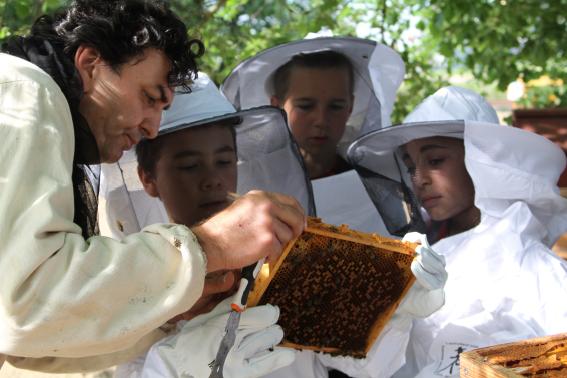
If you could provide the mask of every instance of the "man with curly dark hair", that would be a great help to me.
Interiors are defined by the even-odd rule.
[[[11,356],[80,358],[104,355],[142,344],[149,345],[162,335],[158,328],[169,319],[190,309],[204,291],[216,289],[204,285],[205,273],[224,269],[235,269],[252,263],[263,257],[276,258],[287,241],[301,232],[305,221],[302,209],[293,198],[262,192],[252,192],[240,198],[224,211],[192,229],[179,225],[153,225],[120,241],[98,236],[96,209],[97,164],[117,161],[123,153],[142,139],[156,137],[162,112],[172,102],[175,87],[188,85],[197,72],[196,59],[203,53],[203,43],[188,38],[186,27],[162,1],[132,0],[77,0],[54,17],[41,17],[33,26],[29,36],[12,38],[4,44],[0,56],[0,206],[0,288],[0,352]],[[101,356],[94,365],[83,364],[79,369],[99,368],[110,363]]]

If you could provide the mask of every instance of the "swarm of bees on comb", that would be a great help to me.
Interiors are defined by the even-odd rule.
[[[329,354],[364,358],[383,328],[414,281],[410,266],[414,256],[416,245],[377,235],[354,231],[343,225],[337,227],[323,223],[319,218],[310,218],[304,232],[287,246],[277,262],[271,265],[265,264],[257,279],[248,300],[248,306],[260,305],[268,303],[279,306],[281,312],[278,324],[285,330],[282,345],[299,349],[308,349]]]

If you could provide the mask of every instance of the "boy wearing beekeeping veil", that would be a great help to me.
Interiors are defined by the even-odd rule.
[[[272,139],[277,139],[278,131],[289,134],[281,109],[266,107],[237,112],[204,73],[200,73],[188,92],[177,94],[169,110],[164,114],[156,140],[144,140],[116,164],[103,166],[103,179],[99,215],[102,233],[120,239],[150,224],[156,223],[173,222],[191,227],[212,217],[240,199],[233,199],[237,186],[237,140],[242,134],[253,133],[255,137],[268,137],[253,131],[267,122],[273,127],[260,129],[270,131]],[[190,310],[170,320],[162,329],[166,338],[153,346],[148,354],[118,368],[116,377],[149,376],[181,376],[186,373],[196,377],[208,376],[211,370],[209,363],[213,361],[221,343],[230,310],[230,298],[238,286],[239,271],[225,271],[208,272],[202,296]],[[224,368],[225,376],[256,377],[294,362],[295,353],[292,349],[272,348],[280,342],[283,335],[280,327],[275,324],[279,314],[277,307],[267,305],[252,308],[242,313],[234,345],[228,354]],[[245,143],[239,155],[241,165],[249,165],[250,149]],[[283,201],[296,201],[291,198],[275,193],[269,193]],[[287,150],[284,138],[279,149]],[[292,172],[295,166],[292,161],[288,166]],[[302,169],[297,160],[297,170]]]
[[[406,230],[386,229],[384,222],[378,214],[360,177],[346,161],[345,151],[349,144],[358,136],[389,124],[396,92],[403,79],[405,68],[400,56],[390,48],[370,40],[354,38],[324,37],[296,41],[268,49],[239,64],[222,84],[222,91],[237,108],[272,104],[286,111],[291,131],[299,147],[308,175],[312,181],[316,212],[324,221],[334,224],[347,224],[353,229],[369,232],[377,232],[384,235],[396,234],[402,237]]]
[[[316,38],[308,40],[296,41],[266,50],[238,65],[224,82],[222,88],[225,95],[238,108],[271,104],[284,109],[288,117],[290,130],[299,147],[304,164],[312,185],[317,215],[328,223],[347,224],[353,229],[387,235],[405,235],[412,227],[396,228],[398,223],[383,220],[373,204],[375,188],[363,185],[364,171],[355,171],[346,158],[346,149],[355,137],[389,124],[396,91],[403,79],[404,65],[398,54],[391,49],[373,41],[354,38]],[[314,357],[312,352],[301,352],[296,361],[311,358],[327,367],[332,367],[356,376],[388,377],[403,363],[403,355],[412,318],[428,316],[443,304],[444,262],[428,245],[425,239],[413,234],[407,238],[415,241],[420,238],[424,247],[421,262],[435,262],[435,267],[429,265],[430,278],[436,277],[428,285],[419,278],[417,283],[366,358],[361,360],[323,355]],[[244,179],[254,181],[254,172],[246,172]],[[322,372],[306,375],[304,368],[302,376],[321,376]]]

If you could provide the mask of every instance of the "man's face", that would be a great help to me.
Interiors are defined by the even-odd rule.
[[[171,66],[169,60],[163,52],[155,49],[147,49],[144,54],[121,66],[119,70],[115,71],[102,60],[93,55],[91,60],[85,57],[85,61],[76,60],[76,64],[83,80],[84,92],[80,105],[80,112],[85,118],[96,141],[102,162],[117,162],[124,152],[139,142],[142,137],[153,138],[157,135],[162,111],[166,107],[172,102],[173,92],[169,86],[167,79]]]
[[[209,217],[222,210],[230,204],[226,193],[235,191],[237,182],[236,153],[233,136],[229,126],[221,125],[208,125],[199,127],[191,128],[162,136],[161,147],[153,174],[139,172],[141,180],[150,195],[158,196],[164,204],[171,221],[191,226]]]
[[[464,148],[462,140],[442,137],[431,137],[411,141],[405,145],[404,162],[411,176],[414,190],[420,202],[434,221],[442,221],[461,216],[474,208],[474,186],[464,164]]]
[[[291,130],[305,158],[309,156],[316,161],[335,158],[337,145],[345,130],[346,123],[352,110],[353,98],[349,74],[346,69],[339,68],[317,69],[313,68],[295,67],[289,77],[288,91],[283,103],[273,99],[272,103],[283,108],[287,114]]]

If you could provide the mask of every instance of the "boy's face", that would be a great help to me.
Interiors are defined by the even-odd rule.
[[[154,138],[157,134],[163,109],[172,102],[173,92],[168,84],[168,76],[171,66],[170,62],[163,52],[155,49],[147,49],[143,55],[123,64],[117,73],[91,48],[80,48],[76,55],[76,66],[81,76],[84,92],[79,107],[80,112],[86,120],[95,139],[102,162],[114,162],[119,160],[125,150],[129,149],[143,137]]]
[[[432,219],[436,221],[442,221],[457,217],[474,208],[474,186],[464,164],[464,150],[463,141],[455,138],[435,137],[413,140],[404,146],[404,162],[412,178],[413,187],[417,197]]]
[[[336,147],[345,130],[346,123],[352,111],[354,97],[351,91],[350,78],[347,69],[337,68],[327,68],[321,69],[315,68],[295,67],[290,73],[287,93],[283,102],[273,97],[271,101],[273,105],[283,108],[287,114],[291,130],[304,156],[308,155],[315,160],[330,159],[336,155]]]
[[[153,174],[139,170],[140,178],[146,190],[149,194],[160,198],[164,204],[171,221],[189,226],[193,225],[211,216],[227,207],[229,203],[226,192],[235,192],[237,182],[236,151],[232,132],[227,125],[208,125],[199,127],[190,128],[167,135],[161,136],[163,139]]]

